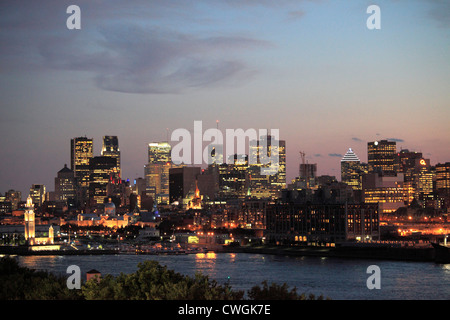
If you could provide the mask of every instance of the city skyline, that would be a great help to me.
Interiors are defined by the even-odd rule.
[[[447,124],[450,115],[448,85],[450,78],[449,3],[433,1],[375,1],[381,7],[381,30],[368,30],[366,26],[368,2],[345,3],[324,1],[284,1],[278,5],[265,1],[198,1],[194,4],[135,1],[106,3],[81,1],[75,2],[81,9],[81,30],[67,30],[66,25],[68,2],[50,1],[20,5],[12,1],[1,3],[0,38],[2,58],[0,64],[1,143],[3,168],[0,172],[0,193],[13,188],[27,194],[31,184],[43,184],[51,191],[58,171],[70,162],[69,139],[84,136],[94,139],[94,155],[100,156],[103,136],[114,135],[120,140],[122,179],[144,177],[148,142],[167,140],[168,133],[178,128],[192,129],[194,120],[202,120],[206,127],[215,128],[217,119],[221,130],[259,128],[280,129],[280,138],[286,142],[287,183],[297,175],[301,150],[309,163],[317,163],[318,174],[340,176],[340,161],[348,149],[352,149],[362,162],[367,162],[367,142],[386,139],[397,142],[397,151],[404,149],[421,152],[433,165],[450,161],[450,130]]]

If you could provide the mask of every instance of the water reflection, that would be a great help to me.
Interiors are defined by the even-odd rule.
[[[450,264],[416,263],[389,261],[375,261],[312,257],[281,257],[269,255],[236,253],[217,253],[209,252],[186,255],[151,255],[71,256],[29,256],[17,257],[21,265],[34,269],[44,269],[64,275],[68,266],[74,264],[79,266],[83,274],[90,269],[100,270],[104,274],[111,274],[116,276],[122,272],[126,274],[136,271],[138,263],[147,260],[154,260],[180,273],[192,276],[198,271],[221,284],[228,283],[236,290],[247,290],[265,280],[281,284],[285,282],[291,287],[297,287],[299,292],[312,293],[318,295],[322,294],[335,300],[344,299],[450,299]],[[366,286],[367,275],[366,270],[370,264],[376,264],[381,268],[382,284],[381,290],[369,290]]]

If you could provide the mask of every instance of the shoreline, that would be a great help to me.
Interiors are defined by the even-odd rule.
[[[383,246],[379,247],[372,247],[366,246],[362,247],[354,246],[348,246],[326,247],[302,246],[260,245],[258,246],[217,246],[206,248],[210,251],[221,253],[244,253],[265,254],[291,256],[297,257],[302,256],[328,257],[359,259],[393,260],[400,261],[427,262],[436,262],[436,249],[432,247],[426,248],[412,248]],[[192,254],[196,252],[182,253],[133,253],[121,252],[120,250],[108,249],[78,250],[53,250],[31,251],[26,247],[4,246],[0,246],[0,254],[22,255],[26,256],[35,255],[101,255],[120,254],[124,255],[129,254],[146,254],[150,255],[159,254],[169,254],[175,255]]]
[[[355,247],[357,246],[327,247],[297,246],[273,246],[263,245],[261,246],[248,246],[228,248],[224,248],[223,252],[244,253],[253,253],[279,255],[299,257],[301,256],[330,257],[356,259],[365,259],[388,260],[402,261],[423,262],[435,262],[435,248],[407,248],[385,247]]]

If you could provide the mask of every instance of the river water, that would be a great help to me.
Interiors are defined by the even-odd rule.
[[[290,288],[296,287],[298,293],[321,295],[336,300],[450,300],[450,264],[437,264],[430,262],[411,262],[349,259],[310,257],[295,257],[242,253],[201,253],[184,255],[95,255],[73,256],[19,256],[19,263],[30,268],[48,271],[69,276],[66,272],[69,265],[79,265],[84,278],[87,271],[95,269],[104,274],[117,275],[121,273],[131,273],[137,270],[138,263],[147,260],[154,260],[180,273],[192,276],[198,271],[221,284],[229,282],[233,289],[246,291],[255,285],[260,285],[263,280],[280,284],[287,283]],[[372,274],[367,272],[370,265],[377,265],[380,269],[380,289],[369,289],[366,282]]]

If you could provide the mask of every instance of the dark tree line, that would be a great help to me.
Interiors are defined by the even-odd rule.
[[[16,259],[4,256],[0,261],[0,300],[244,300],[245,291],[234,291],[228,284],[222,285],[199,273],[192,277],[186,276],[169,269],[155,261],[146,261],[138,264],[138,269],[135,273],[125,274],[121,273],[118,277],[107,275],[97,280],[90,280],[84,283],[79,290],[67,288],[67,278],[63,276],[58,276],[45,271],[36,271],[19,265]],[[247,293],[249,300],[316,300],[315,295],[298,294],[296,288],[290,289],[287,284],[280,285],[273,283],[269,285],[265,280],[261,286],[253,286]],[[323,299],[322,295],[316,299]]]

